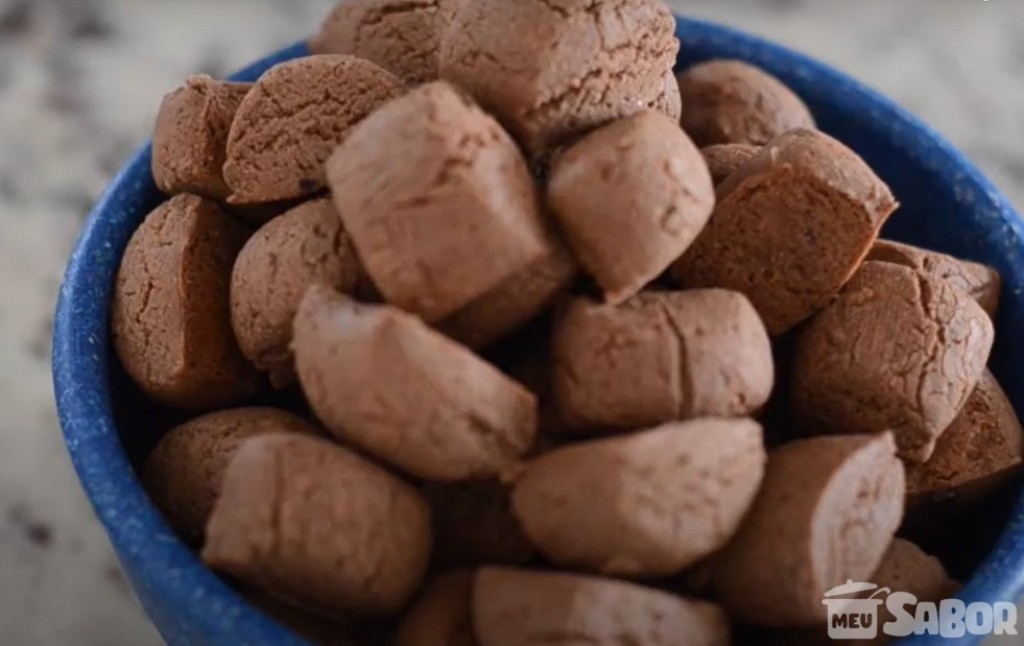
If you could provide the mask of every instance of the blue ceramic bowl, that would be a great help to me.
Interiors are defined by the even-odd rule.
[[[150,177],[150,147],[144,146],[118,175],[91,214],[69,264],[57,306],[53,366],[57,405],[68,449],[82,483],[144,608],[166,641],[174,645],[299,645],[305,643],[254,609],[198,561],[167,526],[140,486],[133,469],[137,428],[122,438],[114,419],[117,404],[132,406],[117,380],[109,341],[108,312],[116,270],[129,237],[145,215],[163,199]],[[680,19],[677,32],[682,43],[681,66],[711,58],[739,58],[760,65],[781,78],[808,102],[823,129],[856,149],[889,184],[903,205],[885,232],[887,236],[991,264],[1004,275],[1005,287],[992,366],[1020,414],[1024,412],[1024,228],[1005,198],[973,165],[932,130],[887,99],[847,77],[798,53],[714,24]],[[1019,502],[990,555],[976,570],[960,596],[967,601],[1015,600],[1024,592],[1024,502]],[[272,65],[308,53],[300,44],[264,59],[234,76],[236,80],[252,81]],[[905,641],[909,644],[934,644],[936,639],[924,637]]]

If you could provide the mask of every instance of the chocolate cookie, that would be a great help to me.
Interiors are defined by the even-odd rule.
[[[233,329],[243,354],[258,368],[269,373],[272,384],[278,387],[288,386],[295,380],[292,352],[289,346],[292,338],[292,323],[300,301],[309,285],[321,284],[347,294],[354,293],[364,273],[360,262],[331,199],[324,198],[303,204],[266,224],[251,237],[239,254],[233,269],[231,288],[231,309]]]
[[[402,93],[404,89],[400,79],[371,62],[347,55],[326,55],[305,57],[282,63],[272,68],[261,77],[239,107],[228,138],[224,178],[232,193],[228,200],[233,204],[250,204],[298,198],[316,193],[325,187],[324,163],[357,123],[386,102]]]
[[[387,301],[423,317],[429,324],[445,319],[552,253],[529,168],[511,139],[492,118],[447,84],[441,82],[422,85],[378,111],[360,125],[330,159],[327,170],[336,205],[371,278]]]
[[[932,504],[953,505],[964,507],[979,502],[1019,473],[1024,455],[1024,431],[1009,401],[993,375],[986,370],[958,415],[937,441],[934,452],[926,463],[907,465],[907,482],[908,506],[916,511],[924,510]]]
[[[826,608],[822,603],[825,593],[848,580],[865,581],[876,571],[903,517],[905,486],[903,466],[895,454],[895,443],[891,434],[829,437],[791,442],[771,453],[760,492],[732,542],[715,559],[713,569],[714,589],[734,620],[765,627],[811,627],[826,621]]]
[[[184,85],[166,96],[159,111],[153,136],[152,172],[155,183],[161,191],[170,194],[192,193],[216,200],[224,199],[231,193],[222,176],[230,127],[241,103],[252,87],[252,83],[233,83],[215,80],[208,76],[189,76]]]
[[[480,646],[545,646],[553,644],[586,644],[590,646],[616,646],[628,644],[643,644],[647,646],[728,646],[730,639],[729,623],[723,612],[711,603],[683,598],[661,591],[615,580],[564,573],[543,572],[491,567],[478,570],[473,587],[473,618]]]
[[[997,313],[1002,285],[1001,277],[996,270],[986,265],[958,259],[948,255],[886,240],[877,240],[865,259],[903,265],[948,282],[971,296],[994,319]]]
[[[878,231],[897,205],[888,188],[857,155],[837,141],[819,132],[800,130],[785,134],[772,141],[718,188],[719,202],[705,229],[673,269],[673,274],[684,287],[722,287],[742,292],[749,297],[773,336],[783,333],[828,304],[853,273],[877,237]]]
[[[722,290],[694,290],[681,292],[644,292],[617,307],[596,304],[584,298],[575,299],[559,314],[552,333],[552,388],[555,402],[563,418],[574,431],[584,433],[608,429],[632,429],[680,419],[713,416],[748,415],[768,401],[774,378],[771,346],[766,331],[749,301],[739,293]]]
[[[331,616],[351,613],[386,616],[399,612],[422,582],[431,550],[430,510],[415,490],[391,474],[354,453],[322,439],[293,434],[259,436],[245,441],[237,450],[225,473],[221,493],[206,529],[207,541],[201,556],[209,566],[262,589]]]
[[[611,575],[651,578],[674,575],[724,546],[737,528],[758,490],[766,459],[761,427],[750,419],[704,419],[681,423],[674,423],[626,436],[570,445],[548,453],[527,464],[516,480],[512,495],[513,509],[530,541],[551,561],[560,566]]]
[[[672,69],[680,45],[674,34],[676,24],[668,7],[658,0],[599,0],[591,3],[509,2],[505,0],[476,0],[462,4],[442,45],[440,57],[440,77],[464,88],[502,121],[531,154],[539,154],[573,136],[637,112],[657,102],[667,90],[666,73]]]
[[[926,462],[932,454],[937,441],[960,411],[984,370],[995,335],[990,319],[974,300],[946,282],[897,264],[866,261],[833,304],[814,318],[800,333],[794,358],[791,393],[794,417],[799,427],[809,433],[868,433],[893,430],[902,458],[912,462]]]
[[[294,349],[297,372],[309,403],[330,431],[338,437],[419,478],[448,481],[493,477],[516,462],[531,444],[536,430],[536,400],[530,392],[466,349],[426,326],[420,319],[392,307],[361,305],[323,286],[310,287],[294,320]]]
[[[694,145],[672,120],[654,111],[646,111],[597,130],[554,158],[548,185],[548,203],[577,258],[603,289],[608,303],[618,303],[633,295],[659,275],[687,249],[703,228],[714,207],[714,189],[705,163]]]
[[[704,147],[719,144],[740,144],[763,145],[778,136],[795,129],[814,129],[815,123],[809,110],[799,97],[777,79],[759,68],[741,61],[731,60],[715,60],[696,65],[679,74],[678,79],[683,105],[682,126],[699,146]]]
[[[227,407],[258,392],[259,374],[240,352],[231,328],[229,301],[230,275],[235,258],[246,240],[247,232],[212,203],[192,194],[174,197],[149,214],[132,237],[123,256],[114,289],[111,322],[114,349],[126,371],[147,395],[165,405],[196,411]]]
[[[310,40],[309,47],[312,54],[348,54],[371,61],[411,84],[431,81],[438,78],[438,54],[441,43],[460,0],[342,0],[326,19],[315,37]]]
[[[716,144],[701,149],[700,152],[708,167],[713,183],[717,187],[723,183],[730,175],[744,164],[752,159],[762,147],[748,144]]]
[[[201,542],[203,531],[220,491],[222,478],[230,459],[241,442],[255,436],[273,433],[290,433],[321,434],[319,429],[295,415],[274,408],[253,407],[224,410],[204,415],[172,429],[163,437],[144,465],[142,479],[148,493],[174,529],[188,541]]]

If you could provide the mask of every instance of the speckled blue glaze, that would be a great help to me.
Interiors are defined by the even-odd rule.
[[[111,401],[108,314],[112,285],[121,255],[133,230],[161,199],[149,171],[150,149],[147,145],[120,173],[92,212],[70,261],[57,306],[53,366],[57,405],[69,452],[85,489],[143,606],[168,644],[186,646],[298,646],[305,643],[252,608],[211,572],[179,541],[147,499],[136,478],[115,426]],[[1024,226],[1005,199],[974,166],[933,131],[888,100],[834,70],[792,51],[714,24],[680,18],[681,67],[710,58],[742,58],[770,70],[800,94],[812,108],[821,127],[857,150],[890,185],[904,205],[886,229],[887,236],[992,264],[1004,275],[1005,287],[992,366],[1019,412],[1024,412]],[[1024,505],[1021,501],[996,548],[959,595],[966,601],[1018,599],[1024,590]],[[253,80],[273,64],[307,54],[304,46],[296,44],[236,74],[235,80]],[[948,643],[920,636],[900,643],[910,646]],[[966,639],[956,643],[975,644],[981,640]]]

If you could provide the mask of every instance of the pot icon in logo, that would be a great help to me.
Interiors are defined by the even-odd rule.
[[[890,588],[879,588],[874,583],[849,581],[845,584],[835,587],[827,592],[822,603],[828,608],[828,634],[832,640],[874,639],[878,635],[879,629],[878,609],[884,601],[878,595],[891,593]],[[873,592],[868,598],[849,597],[851,595],[860,595],[867,592]]]

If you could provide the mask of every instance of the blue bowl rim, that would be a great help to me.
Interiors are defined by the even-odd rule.
[[[255,609],[208,569],[170,530],[139,484],[120,442],[113,418],[107,374],[108,303],[89,303],[99,281],[110,281],[115,267],[99,273],[89,263],[94,252],[110,244],[98,235],[97,227],[125,182],[127,171],[149,155],[147,143],[113,179],[87,219],[67,267],[56,308],[53,344],[53,384],[60,423],[79,479],[131,579],[159,581],[162,600],[189,613],[189,619],[213,639],[228,639],[236,643],[274,643],[299,645],[305,643]],[[907,144],[914,149],[924,146],[946,166],[956,167],[1000,215],[1018,248],[1024,239],[1024,224],[1004,196],[967,158],[930,127],[891,100],[832,67],[783,46],[710,21],[677,17],[680,36],[701,32],[751,48],[833,85],[844,86],[856,103],[850,109],[872,110],[881,115],[892,140],[905,140],[909,132],[918,136]],[[994,549],[957,596],[965,601],[1016,600],[1024,590],[1024,502],[1020,504]],[[308,54],[303,42],[284,49],[238,73],[243,74],[262,67],[268,59],[284,60]],[[222,633],[211,613],[211,608],[236,617],[231,634]],[[934,643],[925,636],[901,641],[905,645]],[[91,323],[83,326],[78,319],[85,314]],[[106,467],[99,471],[89,466],[100,462]]]

